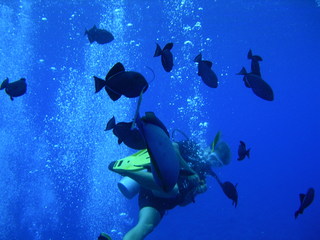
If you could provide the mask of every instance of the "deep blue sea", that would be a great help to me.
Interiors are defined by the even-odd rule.
[[[118,190],[117,183],[122,177],[108,170],[109,163],[136,152],[123,144],[119,145],[113,133],[104,131],[109,119],[114,115],[117,122],[132,120],[138,99],[122,97],[117,101],[113,102],[104,90],[95,94],[93,75],[104,78],[114,63],[121,62],[127,71],[135,71],[144,75],[150,85],[143,97],[140,112],[153,111],[171,132],[178,128],[203,144],[210,145],[217,131],[221,131],[222,137],[231,147],[232,161],[229,165],[215,170],[222,180],[238,184],[239,201],[236,209],[213,178],[208,179],[209,191],[197,197],[195,203],[169,211],[155,231],[145,238],[151,240],[212,240],[320,240],[319,220],[320,216],[320,156],[320,2],[313,0],[93,0],[0,0],[0,84],[7,76],[12,82],[23,77],[27,79],[27,93],[11,101],[5,90],[0,92],[0,240],[55,240],[68,239],[94,240],[102,231],[109,233],[113,240],[120,240],[138,219],[137,197],[129,201]],[[274,101],[266,101],[256,96],[250,88],[245,87],[242,76],[236,75],[243,66],[250,70],[250,60],[246,59],[249,49],[264,59],[260,64],[262,77],[274,90]],[[204,60],[213,61],[212,68],[219,78],[219,86],[215,89],[207,87],[197,74],[197,66],[193,60],[201,52]],[[169,42],[173,43],[174,66],[171,72],[165,72],[159,58],[153,57],[157,42],[162,47]],[[94,25],[111,32],[115,39],[105,45],[91,44],[83,33]],[[310,186],[315,189],[314,202],[296,220],[293,213],[300,207],[299,194],[305,193]],[[239,140],[244,141],[251,150],[250,158],[237,162]]]

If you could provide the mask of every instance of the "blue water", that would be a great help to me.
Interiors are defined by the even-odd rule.
[[[154,111],[170,131],[179,128],[202,143],[210,144],[216,132],[221,130],[223,139],[230,144],[233,158],[231,164],[216,171],[222,180],[238,183],[239,201],[238,207],[234,208],[213,179],[208,179],[209,190],[197,198],[195,203],[183,208],[179,207],[169,212],[154,232],[147,239],[194,239],[209,240],[213,239],[236,240],[260,239],[285,240],[319,240],[320,192],[319,174],[320,100],[320,8],[314,0],[187,0],[150,1],[99,0],[88,1],[0,0],[0,78],[14,80],[26,77],[28,85],[27,93],[12,102],[3,90],[0,94],[0,239],[52,239],[95,239],[101,231],[108,232],[115,240],[119,240],[137,221],[137,199],[126,200],[115,186],[121,177],[107,170],[109,162],[134,153],[124,145],[118,145],[116,137],[104,130],[106,122],[114,115],[117,121],[131,121],[137,100],[123,98],[113,103],[104,91],[94,94],[93,75],[103,77],[116,62],[122,62],[127,70],[140,71],[150,82],[154,76],[146,66],[153,69],[156,77],[143,97],[141,112]],[[250,62],[246,57],[249,49],[263,58],[260,66],[263,78],[272,86],[276,98],[272,103],[259,98],[243,84],[242,77],[235,75],[244,66],[249,70]],[[213,61],[213,68],[219,78],[219,87],[215,89],[208,88],[197,75],[197,67],[192,60],[201,51],[204,59]],[[162,46],[173,41],[174,68],[169,74],[164,71],[158,58],[153,58],[156,42]],[[90,44],[84,34],[85,29],[91,28],[94,24],[113,33],[115,40],[107,45]],[[299,193],[305,193],[309,187],[315,187],[314,203],[295,220],[294,213],[299,206]],[[236,160],[239,140],[243,140],[252,148],[250,158],[240,162]]]

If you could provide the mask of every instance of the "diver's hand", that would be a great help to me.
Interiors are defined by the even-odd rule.
[[[194,174],[190,176],[188,176],[188,180],[193,186],[194,184],[194,186],[199,184],[200,180],[199,175],[198,174]]]
[[[203,193],[207,191],[207,186],[206,181],[202,180],[199,185],[196,189],[196,191],[198,194]]]

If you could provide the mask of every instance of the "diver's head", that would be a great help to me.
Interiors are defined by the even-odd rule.
[[[208,152],[207,161],[212,167],[221,167],[230,163],[231,159],[231,154],[229,146],[224,142],[220,142],[215,146],[214,151],[212,151]]]

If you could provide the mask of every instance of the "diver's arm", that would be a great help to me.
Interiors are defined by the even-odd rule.
[[[194,174],[197,174],[187,163],[182,156],[179,149],[179,145],[177,143],[173,142],[173,146],[175,150],[177,155],[178,155],[180,164],[180,168],[184,169]]]

